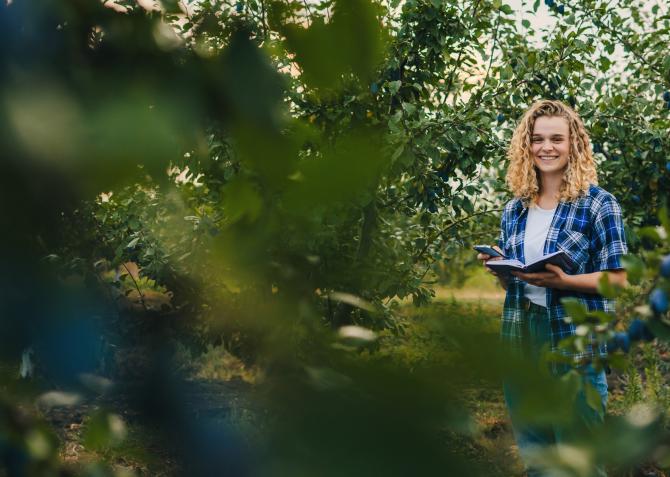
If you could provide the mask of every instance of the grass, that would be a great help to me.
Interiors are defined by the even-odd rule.
[[[465,329],[490,334],[497,334],[504,296],[495,282],[484,272],[470,277],[463,288],[455,289],[444,287],[436,287],[436,297],[431,305],[419,308],[409,305],[402,308],[401,313],[406,325],[404,334],[399,336],[382,333],[379,353],[410,369],[431,363],[448,362],[460,357],[448,344],[452,333]],[[477,431],[472,435],[451,436],[449,443],[460,454],[479,464],[486,475],[504,477],[524,476],[523,467],[518,455],[503,399],[502,390],[498,383],[478,379],[462,387],[462,403],[475,422]]]
[[[439,285],[434,287],[435,297],[438,302],[453,300],[458,300],[466,304],[477,303],[492,305],[503,304],[506,291],[501,287],[496,279],[482,267],[477,267],[467,270],[467,277],[464,282],[462,287],[457,288]]]
[[[436,287],[434,303],[420,308],[405,304],[400,310],[404,333],[380,332],[379,348],[373,355],[411,369],[434,363],[448,363],[462,356],[454,347],[451,334],[460,330],[475,331],[497,336],[505,293],[493,278],[482,269],[473,269],[462,288]],[[479,379],[464,383],[460,389],[464,410],[474,419],[476,431],[470,434],[450,435],[448,441],[454,451],[467,457],[485,471],[477,474],[495,477],[512,477],[524,475],[511,429],[500,385],[493,380]],[[171,476],[179,473],[176,462],[170,455],[168,447],[158,439],[158,434],[138,423],[127,419],[126,438],[116,445],[93,450],[82,447],[88,419],[79,417],[71,421],[62,439],[61,458],[74,468],[83,468],[99,460],[127,475]],[[669,372],[670,353],[660,345],[650,345],[643,349],[636,350],[632,360],[640,382],[636,400],[664,399],[667,408],[670,395],[664,388]],[[221,349],[211,348],[201,356],[187,356],[194,375],[209,379],[242,379],[253,384],[260,370],[247,368],[244,364]],[[609,376],[610,386],[609,415],[624,414],[631,405],[631,394],[626,387],[626,372],[616,372]],[[255,417],[245,414],[245,406],[233,407],[229,423],[242,434],[255,437]],[[16,383],[12,394],[31,394],[34,389],[24,389],[24,383],[8,379],[4,382]],[[667,475],[652,466],[646,466],[660,477]],[[0,369],[3,374],[12,374],[17,371],[13,368]],[[626,476],[635,474],[625,472],[611,475]]]
[[[165,477],[178,475],[179,471],[176,461],[172,458],[166,444],[159,439],[160,434],[153,431],[143,425],[135,423],[127,423],[125,437],[117,445],[103,446],[94,449],[88,449],[82,454],[78,455],[74,462],[75,467],[85,467],[98,463],[104,463],[114,470],[123,474],[138,476],[161,476]],[[81,434],[73,438],[74,442],[82,442],[82,436],[86,431],[87,423],[83,422]]]
[[[409,324],[404,337],[388,338],[381,351],[391,354],[399,361],[416,365],[430,359],[454,359],[444,347],[443,333],[446,328],[435,324],[446,321],[452,325],[476,327],[479,331],[498,333],[504,298],[504,292],[492,277],[482,270],[475,270],[466,280],[463,288],[435,287],[435,302],[423,308],[408,306],[403,307],[403,315]],[[464,436],[459,442],[461,446],[459,450],[488,470],[487,475],[520,476],[524,475],[511,429],[501,389],[487,382],[475,383],[464,391],[464,405],[476,421],[479,431],[472,437]],[[639,403],[654,403],[667,415],[670,404],[670,394],[667,384],[670,379],[670,347],[661,341],[641,346],[635,346],[628,357],[629,369],[616,369],[608,376],[609,396],[607,412],[608,416],[619,416],[628,413],[632,407]],[[652,462],[646,462],[629,469],[610,470],[608,474],[612,477],[654,476],[664,477],[670,474]],[[666,428],[670,427],[670,420],[666,419]]]

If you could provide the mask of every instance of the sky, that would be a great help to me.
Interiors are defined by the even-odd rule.
[[[524,19],[528,19],[535,30],[538,31],[547,27],[552,28],[556,25],[556,19],[549,14],[549,9],[542,0],[536,13],[532,13],[533,0],[506,0],[506,2],[514,11],[518,13],[517,18],[517,23],[520,30],[522,29],[521,22]],[[531,13],[522,13],[527,10],[531,10]]]

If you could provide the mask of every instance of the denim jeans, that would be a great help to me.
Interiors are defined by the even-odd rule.
[[[587,437],[589,433],[603,422],[607,399],[608,388],[605,371],[596,372],[593,366],[589,365],[578,370],[582,385],[573,402],[565,400],[566,411],[569,418],[559,422],[545,422],[535,423],[525,418],[523,411],[523,386],[513,379],[506,379],[503,383],[503,391],[519,453],[528,471],[528,477],[544,476],[541,469],[533,466],[533,456],[538,449],[546,449],[557,444],[568,444]],[[542,352],[550,343],[550,325],[546,308],[531,303],[528,310],[524,310],[524,350],[523,359],[531,360],[531,364],[537,368],[538,378],[543,372],[546,379],[558,379],[567,372],[568,368],[551,374],[548,363],[542,359]],[[584,387],[590,384],[595,389],[600,397],[601,408],[595,410],[592,399],[589,405]],[[606,476],[604,469],[597,467],[593,469],[593,475]],[[533,385],[532,376],[526,378],[526,386]],[[536,381],[541,384],[541,378]]]

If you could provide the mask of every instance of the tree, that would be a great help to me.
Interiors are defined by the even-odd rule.
[[[333,467],[363,474],[375,464],[398,474],[418,461],[426,468],[461,469],[468,463],[437,446],[432,418],[455,430],[462,424],[455,413],[458,385],[447,386],[428,369],[416,376],[380,365],[366,366],[344,351],[330,351],[335,337],[330,328],[352,323],[378,328],[400,326],[393,318],[394,301],[410,295],[419,306],[431,297],[425,282],[448,248],[496,235],[507,141],[521,112],[536,98],[563,99],[576,107],[591,130],[604,186],[624,202],[633,250],[643,245],[632,226],[653,223],[666,197],[668,108],[660,99],[670,88],[667,12],[660,7],[647,14],[637,6],[584,0],[552,11],[557,28],[542,35],[545,47],[537,48],[526,40],[534,32],[527,22],[520,31],[511,8],[498,0],[409,0],[405,2],[227,2],[215,0],[183,13],[178,3],[162,2],[162,10],[147,12],[133,2],[117,2],[114,9],[83,2],[15,2],[0,8],[0,93],[5,101],[0,113],[5,169],[1,188],[8,256],[2,280],[9,293],[2,337],[17,349],[15,336],[50,338],[41,326],[27,327],[15,318],[27,313],[58,325],[82,309],[66,288],[53,286],[78,263],[90,279],[99,275],[93,264],[105,257],[114,268],[131,259],[175,293],[175,303],[188,318],[206,313],[224,317],[257,338],[253,352],[282,378],[275,390],[293,403],[306,404],[311,420],[305,425],[291,412],[282,425],[322,458],[351,433],[359,436],[348,449],[355,464],[341,463]],[[277,447],[277,469],[306,470],[320,461],[300,461],[290,448]],[[395,431],[379,438],[370,459],[363,438],[390,423]],[[170,382],[157,359],[147,395]],[[177,418],[172,437],[201,432]],[[66,266],[53,271],[41,258],[55,252]],[[342,394],[353,396],[346,419],[336,412]],[[177,401],[156,410],[159,421],[180,409]],[[611,71],[620,44],[626,67],[619,74]],[[385,414],[374,411],[388,391],[393,397]],[[473,369],[450,365],[439,372],[468,375]],[[326,442],[313,438],[323,423],[332,427]],[[423,409],[407,409],[406,388]],[[641,172],[657,180],[628,183]],[[628,438],[650,429],[624,429]],[[412,449],[405,460],[397,442]],[[104,204],[94,197],[112,191]],[[306,365],[312,385],[302,381]],[[24,197],[22,209],[14,206],[16,197]],[[156,338],[156,357],[164,351]],[[163,171],[171,165],[172,181]]]

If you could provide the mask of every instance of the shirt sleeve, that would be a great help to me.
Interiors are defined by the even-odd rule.
[[[504,247],[506,240],[507,236],[506,229],[507,215],[507,211],[508,207],[506,205],[503,210],[501,215],[501,219],[500,232],[498,240],[498,246],[500,250],[504,252]]]
[[[505,243],[507,243],[507,223],[508,217],[510,213],[511,201],[507,202],[503,208],[502,214],[500,217],[500,234],[498,237],[498,245],[504,254],[505,250]]]
[[[594,271],[600,271],[624,268],[621,259],[628,251],[625,235],[622,213],[621,208],[615,197],[610,194],[605,197],[594,218],[594,224],[592,242],[594,257]]]

